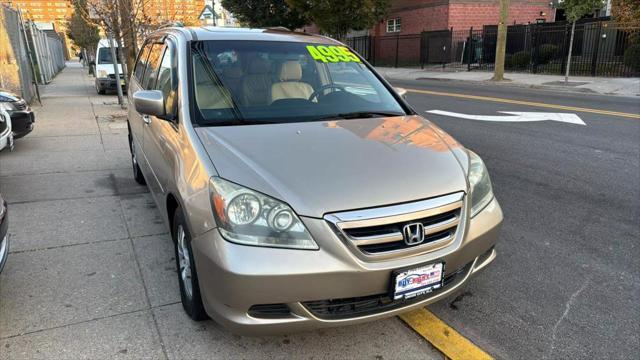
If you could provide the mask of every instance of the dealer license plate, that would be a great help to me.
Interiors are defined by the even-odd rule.
[[[435,263],[411,269],[395,272],[394,281],[394,292],[393,294],[394,300],[410,298],[431,292],[441,287],[442,285],[444,273],[444,263]]]

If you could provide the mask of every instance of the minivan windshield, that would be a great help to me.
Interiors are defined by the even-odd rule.
[[[406,115],[406,111],[385,86],[348,47],[329,44],[263,41],[202,41],[192,44],[191,58],[193,91],[195,98],[196,122],[201,125],[232,125],[293,122]]]

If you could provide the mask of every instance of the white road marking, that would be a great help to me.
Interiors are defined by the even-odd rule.
[[[428,110],[427,113],[460,118],[471,120],[486,121],[511,122],[523,122],[546,121],[555,121],[581,125],[586,125],[584,121],[577,115],[572,113],[558,113],[536,112],[520,112],[498,111],[501,113],[510,115],[511,116],[495,115],[473,115],[437,110]]]

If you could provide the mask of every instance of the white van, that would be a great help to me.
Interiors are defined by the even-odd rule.
[[[116,83],[117,85],[114,69],[111,48],[107,39],[101,39],[98,44],[95,59],[95,73],[96,77],[95,82],[95,87],[98,94],[105,94],[106,90],[116,91]],[[118,63],[118,70],[120,75],[119,84],[123,87],[123,91],[126,91],[124,77],[121,64]],[[118,54],[120,49],[116,48]],[[119,53],[117,57],[120,57]]]

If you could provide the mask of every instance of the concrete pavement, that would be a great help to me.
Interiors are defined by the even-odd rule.
[[[506,73],[505,77],[507,80],[498,84],[490,81],[494,73],[483,71],[438,71],[416,68],[396,68],[376,67],[376,70],[389,80],[443,80],[479,83],[483,84],[513,86],[526,87],[540,89],[561,90],[571,92],[627,96],[640,96],[640,78],[612,78],[571,76],[568,86],[563,84],[564,76],[523,73]]]
[[[173,245],[146,187],[137,185],[131,175],[125,113],[115,103],[115,96],[97,96],[91,80],[76,63],[69,63],[67,68],[49,85],[42,88],[44,106],[37,109],[37,122],[33,133],[17,141],[15,152],[0,152],[0,191],[8,202],[12,247],[6,267],[0,276],[0,359],[161,358],[328,358],[419,359],[443,358],[438,352],[397,318],[356,326],[274,337],[242,337],[231,334],[211,321],[194,323],[182,311],[175,272]]]

